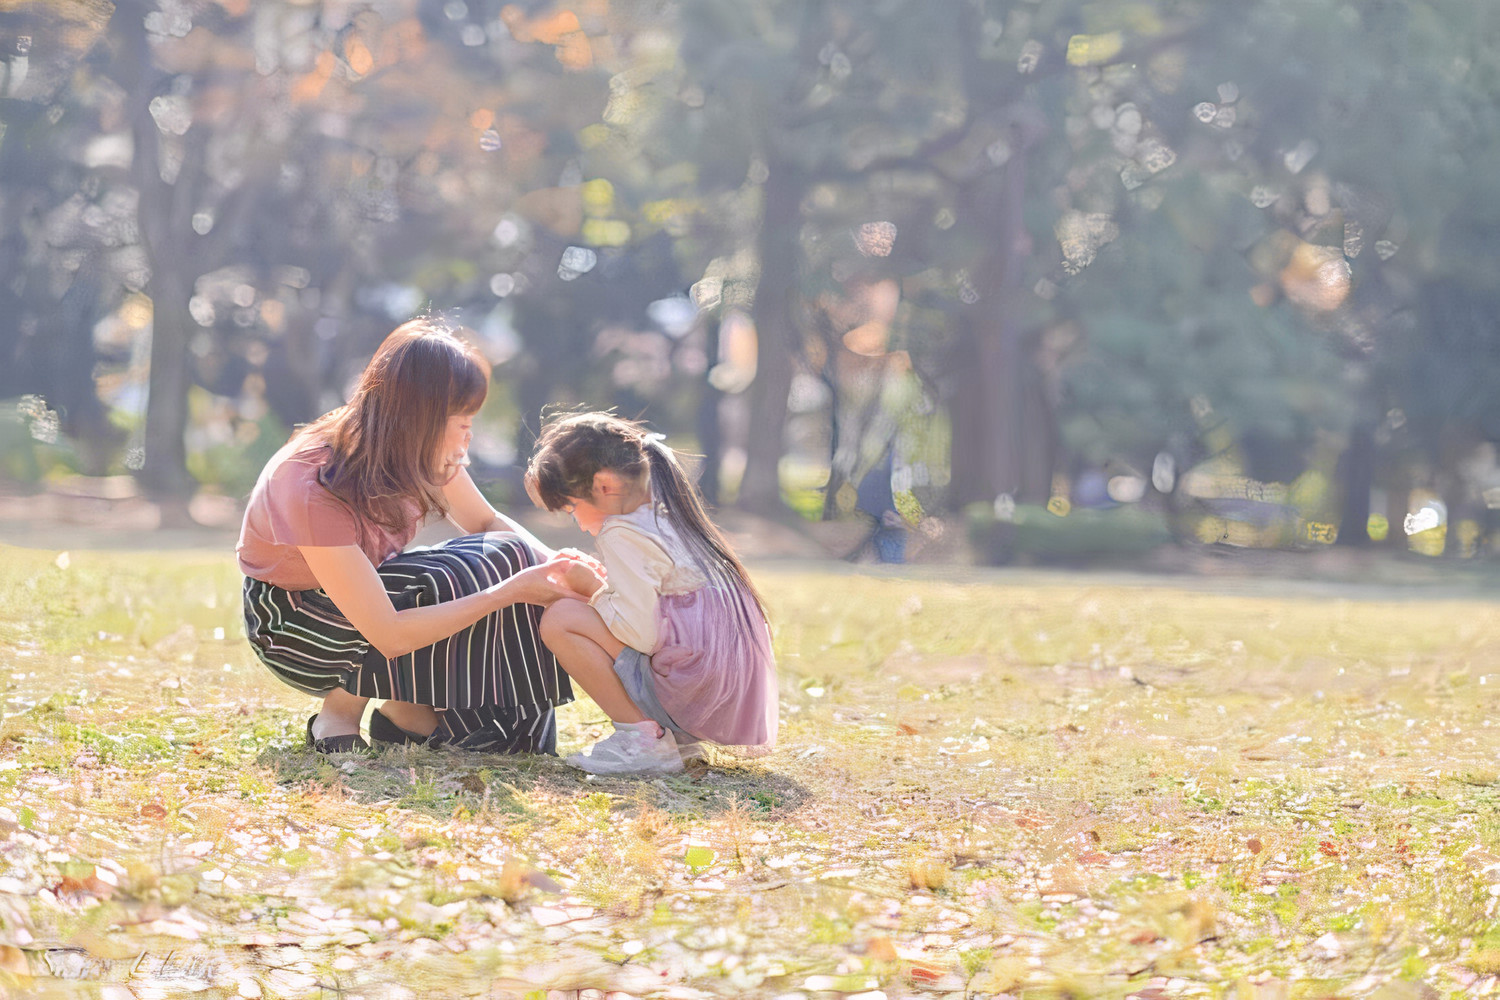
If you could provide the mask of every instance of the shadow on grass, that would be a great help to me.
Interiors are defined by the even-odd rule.
[[[739,760],[719,752],[711,766],[694,761],[683,773],[657,777],[592,777],[549,756],[488,754],[449,749],[398,747],[362,754],[317,755],[301,744],[264,750],[255,761],[288,790],[305,789],[333,799],[349,799],[364,805],[387,805],[443,819],[484,814],[522,818],[541,816],[553,808],[574,805],[598,793],[655,807],[661,811],[706,818],[738,810],[757,820],[779,819],[803,806],[810,799],[806,787],[769,768],[765,760]]]

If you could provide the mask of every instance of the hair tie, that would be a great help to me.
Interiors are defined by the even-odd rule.
[[[642,447],[657,446],[664,446],[665,436],[663,433],[655,432],[644,434],[642,440]]]

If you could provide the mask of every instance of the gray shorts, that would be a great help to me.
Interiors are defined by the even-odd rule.
[[[626,646],[614,661],[613,668],[622,683],[627,694],[641,712],[647,717],[673,732],[679,743],[697,739],[675,722],[658,700],[655,689],[650,657],[639,650]]]

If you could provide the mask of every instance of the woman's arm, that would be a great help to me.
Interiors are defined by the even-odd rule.
[[[530,567],[483,591],[444,603],[401,611],[395,609],[376,570],[358,546],[298,547],[315,579],[346,618],[383,655],[391,659],[436,642],[504,607],[520,603],[546,606],[563,597],[584,598],[566,584],[560,565],[546,564]]]
[[[527,543],[542,560],[550,559],[556,552],[523,527],[493,508],[474,483],[466,468],[459,468],[456,474],[444,487],[444,497],[449,506],[452,519],[466,533],[497,531],[514,533]]]

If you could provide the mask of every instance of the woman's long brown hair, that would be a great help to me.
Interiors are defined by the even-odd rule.
[[[424,517],[435,509],[446,513],[435,455],[451,416],[475,414],[486,399],[490,367],[479,351],[439,318],[425,317],[403,323],[386,337],[359,378],[349,402],[299,430],[298,438],[323,440],[333,452],[318,478],[324,487],[353,511],[357,521],[371,523],[397,534]]]
[[[726,538],[709,518],[698,491],[660,435],[648,433],[645,425],[603,411],[569,414],[547,424],[543,429],[525,475],[526,488],[533,502],[550,511],[565,509],[573,498],[586,499],[592,496],[595,473],[607,469],[630,481],[642,481],[648,472],[653,495],[664,507],[669,521],[702,562],[701,568],[713,575],[728,575],[745,588],[765,615],[765,604]]]

